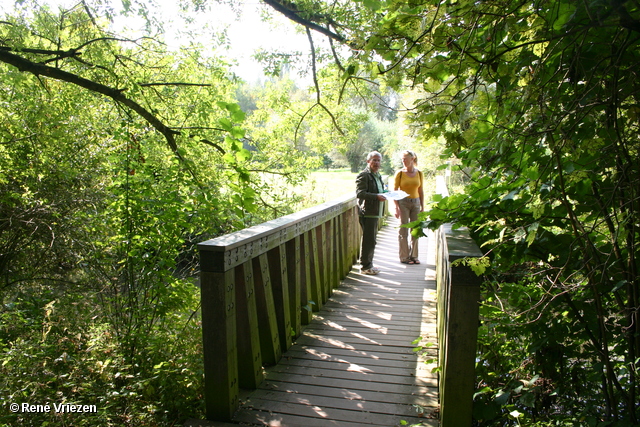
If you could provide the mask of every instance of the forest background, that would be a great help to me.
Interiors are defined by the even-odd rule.
[[[178,13],[184,17],[181,46],[174,45],[154,1],[81,1],[58,8],[27,0],[4,7],[0,23],[0,318],[2,425],[175,425],[190,417],[202,417],[202,366],[195,243],[271,219],[324,200],[307,177],[310,170],[339,166],[352,173],[363,167],[365,153],[374,148],[384,153],[386,173],[394,171],[400,150],[413,147],[430,177],[440,168],[453,168],[465,190],[432,202],[420,225],[433,228],[445,222],[468,227],[487,255],[471,267],[484,274],[474,416],[476,425],[632,426],[639,424],[640,286],[638,277],[640,116],[640,6],[636,0],[476,2],[465,0],[262,1],[264,16],[285,16],[308,39],[308,51],[261,51],[256,54],[269,78],[247,83],[235,76],[225,28],[212,26],[204,43],[200,18],[225,5],[239,12],[239,2],[181,1]],[[45,402],[95,404],[100,410],[96,414],[10,413],[10,402],[41,404]],[[143,22],[142,31],[128,32],[120,23],[133,17]]]

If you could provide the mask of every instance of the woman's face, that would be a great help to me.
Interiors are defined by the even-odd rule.
[[[407,168],[413,166],[414,164],[414,157],[407,153],[403,155],[402,160],[403,165]]]

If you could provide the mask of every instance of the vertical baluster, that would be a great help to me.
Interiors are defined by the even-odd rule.
[[[329,276],[328,270],[329,266],[328,245],[325,231],[326,223],[322,223],[316,227],[315,232],[316,236],[316,240],[319,244],[318,253],[318,261],[320,266],[319,270],[320,274],[319,297],[324,305],[328,300]]]
[[[347,245],[347,251],[349,271],[355,262],[354,257],[354,241],[353,218],[353,209],[349,209],[349,210],[345,212],[345,225]]]
[[[333,239],[333,219],[329,219],[324,225],[325,228],[324,233],[325,246],[326,250],[325,265],[324,269],[326,276],[325,284],[326,284],[325,294],[327,299],[330,297],[334,286],[335,274],[335,243]]]
[[[348,212],[344,212],[339,216],[340,220],[340,241],[341,247],[342,269],[341,279],[347,276],[351,269],[351,264],[348,250],[349,246],[347,224]]]
[[[333,289],[337,288],[340,283],[340,268],[339,247],[337,226],[338,226],[338,217],[333,217],[330,222],[331,230],[330,229],[331,247],[331,288],[330,292],[333,293]]]
[[[311,274],[310,269],[310,252],[308,235],[304,233],[300,235],[300,247],[301,251],[300,262],[300,295],[301,317],[301,321],[303,325],[308,325],[311,321],[313,316],[312,313],[312,308],[310,305],[311,294],[310,289]]]
[[[361,237],[361,233],[362,233],[359,221],[359,211],[356,205],[352,210],[352,233],[353,243],[352,241],[353,247],[353,264],[357,263],[359,255]]]
[[[260,343],[257,312],[252,267],[252,262],[250,260],[235,268],[236,285],[237,325],[238,357],[238,364],[240,367],[238,376],[240,387],[244,388],[253,389],[257,387],[263,379],[262,360],[260,348]]]
[[[335,216],[334,228],[334,236],[335,244],[337,277],[338,281],[335,287],[338,287],[339,281],[343,278],[344,266],[344,249],[342,239],[342,232],[341,228],[343,224],[342,223],[342,215]]]
[[[301,333],[301,317],[300,294],[300,286],[301,276],[300,265],[301,261],[300,246],[300,237],[297,236],[286,242],[287,255],[287,266],[289,290],[289,306],[291,323],[291,327],[295,336],[299,336]]]
[[[310,248],[310,290],[311,299],[315,302],[314,311],[319,311],[324,304],[321,285],[322,287],[320,272],[321,267],[320,262],[320,248],[318,247],[317,234],[317,227],[307,231]]]
[[[291,313],[289,309],[289,288],[287,268],[287,253],[285,245],[281,244],[268,252],[268,262],[273,292],[273,295],[281,348],[285,352],[292,344],[291,329],[292,331],[291,317]]]
[[[276,311],[274,301],[268,264],[267,254],[263,254],[258,257],[253,259],[254,283],[257,309],[262,360],[265,365],[273,365],[277,363],[281,356],[281,349],[277,323]]]

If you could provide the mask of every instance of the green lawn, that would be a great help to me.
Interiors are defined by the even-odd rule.
[[[353,173],[348,169],[339,169],[335,170],[318,170],[310,173],[307,181],[293,190],[302,197],[302,208],[306,208],[332,200],[346,194],[355,194],[355,182],[357,173]],[[430,202],[435,186],[433,177],[425,179],[425,202]]]
[[[355,194],[355,182],[357,174],[352,172],[348,169],[339,169],[335,170],[320,170],[311,172],[309,178],[304,187],[301,191],[308,191],[310,205],[322,203],[335,199],[345,194]]]

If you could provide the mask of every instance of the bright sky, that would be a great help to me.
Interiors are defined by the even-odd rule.
[[[227,55],[237,60],[240,65],[233,70],[250,82],[263,76],[261,67],[251,57],[256,50],[302,51],[306,54],[309,48],[308,40],[305,33],[296,32],[294,24],[283,16],[257,0],[238,1],[241,5],[240,20],[228,5],[213,3],[212,11],[207,13],[200,13],[196,18],[197,22],[190,24],[189,28],[203,28],[208,25],[213,29],[220,30],[226,26],[231,43],[232,49]],[[270,12],[271,18],[270,22],[263,22],[260,15],[265,11]]]
[[[206,43],[207,35],[227,27],[228,35],[233,48],[225,56],[236,59],[239,65],[233,69],[241,77],[250,82],[260,79],[263,75],[262,70],[258,63],[251,58],[255,50],[259,49],[272,50],[301,51],[308,55],[309,44],[306,34],[295,31],[295,26],[287,19],[258,0],[235,0],[240,5],[240,20],[228,5],[209,0],[211,11],[193,15],[194,22],[186,24],[179,17],[176,0],[154,0],[159,4],[163,5],[159,8],[163,21],[167,22],[168,42],[173,38],[179,43],[180,38],[179,33],[187,31],[200,32]],[[60,6],[68,8],[78,5],[78,0],[40,0],[41,3],[48,4],[53,8]],[[121,18],[115,23],[133,28],[143,26],[142,21]],[[0,12],[11,10],[15,0],[0,0]],[[271,11],[272,20],[267,23],[262,21],[260,17],[263,10]],[[121,0],[112,0],[116,4],[120,4]],[[320,37],[317,37],[313,40],[318,44]],[[169,35],[176,33],[175,37]],[[92,0],[87,1],[91,4]]]

